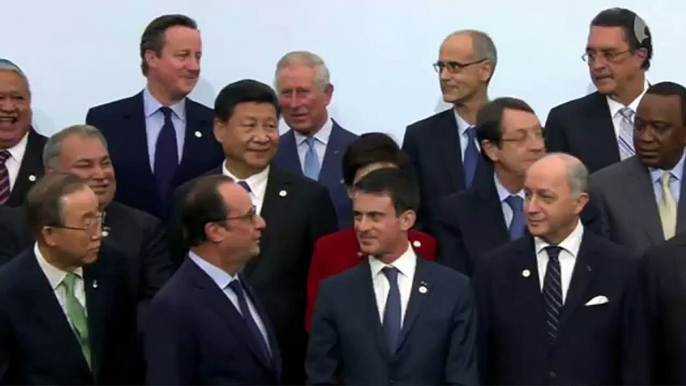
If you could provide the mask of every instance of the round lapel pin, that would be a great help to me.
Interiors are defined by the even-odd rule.
[[[526,270],[522,271],[522,276],[526,278],[530,277],[530,273],[531,274],[529,270]]]
[[[421,247],[421,242],[418,240],[414,240],[416,241],[413,241],[412,245],[417,248]]]
[[[426,294],[428,291],[427,287],[423,285],[421,285],[418,290],[421,294]]]
[[[93,280],[92,285],[93,288],[98,288],[98,284],[97,280]]]
[[[283,197],[287,196],[287,192],[286,190],[282,190],[279,192],[279,196]]]
[[[30,175],[29,174],[28,179],[31,182],[35,182],[36,180],[36,176],[34,175]]]
[[[199,131],[195,131],[195,133],[194,133],[197,138],[201,138],[202,137],[202,133]]]

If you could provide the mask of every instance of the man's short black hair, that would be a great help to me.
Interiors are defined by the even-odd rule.
[[[215,100],[214,109],[216,118],[224,122],[228,122],[233,114],[235,108],[238,104],[251,102],[258,103],[267,103],[273,105],[279,119],[281,111],[277,95],[271,87],[266,84],[250,79],[245,79],[230,84],[224,87],[219,93]]]
[[[193,184],[185,198],[181,210],[181,223],[183,228],[184,240],[188,248],[197,246],[207,240],[205,229],[206,224],[218,222],[222,221],[229,216],[229,209],[225,206],[224,201],[218,189],[221,185],[234,182],[232,178],[222,175],[208,175],[210,176],[199,177]]]
[[[502,143],[502,120],[504,112],[507,109],[522,111],[535,114],[534,110],[524,101],[520,99],[511,97],[502,97],[493,100],[484,105],[477,113],[476,126],[476,136],[479,143],[485,140],[492,142],[500,147]]]
[[[377,163],[387,163],[395,165],[401,169],[407,169],[409,165],[409,161],[396,142],[389,135],[382,133],[375,132],[363,134],[348,145],[342,159],[342,173],[344,183],[348,186],[353,186],[355,175],[361,169],[369,165]]]
[[[647,52],[646,58],[642,64],[641,68],[647,71],[650,67],[650,61],[653,55],[652,36],[651,32],[645,21],[632,11],[624,8],[615,7],[601,11],[591,22],[591,26],[606,27],[620,27],[623,31],[625,38],[631,50],[636,50],[641,48],[645,48]]]
[[[646,94],[651,94],[665,96],[678,96],[680,99],[682,121],[682,125],[686,128],[686,88],[679,84],[672,82],[662,82],[652,85],[647,89]]]
[[[410,210],[416,212],[419,205],[419,192],[416,180],[412,176],[408,171],[394,168],[383,168],[371,172],[361,179],[354,187],[357,192],[382,195],[386,195],[390,197],[397,215]]]

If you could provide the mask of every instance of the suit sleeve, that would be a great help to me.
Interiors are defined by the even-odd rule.
[[[589,194],[600,215],[600,221],[601,231],[600,235],[611,240],[613,239],[613,234],[606,201],[601,185],[601,183],[597,174],[592,174],[589,180]]]
[[[412,125],[406,128],[401,149],[409,158],[411,170],[419,187],[420,195],[420,202],[415,228],[428,233],[433,232],[430,228],[432,224],[428,223],[429,219],[427,211],[428,211],[428,205],[426,204],[421,196],[423,192],[421,171],[419,159],[419,153],[417,141],[415,137],[415,130],[413,130]]]
[[[550,111],[545,124],[545,143],[547,152],[560,152],[569,153],[569,146],[566,140],[564,130],[563,117],[560,117],[560,112],[555,108]]]
[[[626,279],[625,289],[622,301],[621,340],[621,346],[622,364],[621,362],[623,384],[645,385],[651,383],[651,370],[652,366],[650,320],[645,294],[642,289],[639,266],[641,262],[636,259],[632,259],[630,273]]]
[[[91,109],[93,108],[89,109],[86,115],[85,122],[88,126],[89,125],[93,126],[101,130],[103,128],[99,127],[101,122],[100,121],[96,115],[93,109]]]
[[[147,364],[146,383],[150,385],[187,385],[193,382],[192,366],[193,360],[193,350],[191,336],[184,322],[184,311],[166,299],[157,298],[150,306],[145,335],[145,355]]]
[[[449,223],[450,220],[455,220],[455,214],[448,206],[444,200],[441,204],[441,208],[432,228],[438,244],[438,249],[437,262],[464,274],[471,277],[472,269],[468,253],[464,244],[464,239],[458,225]]]
[[[329,282],[324,281],[321,286],[314,310],[314,314],[311,327],[309,347],[306,360],[306,368],[308,384],[317,385],[327,385],[340,384],[339,379],[339,373],[341,358],[338,330],[332,303],[332,287],[328,286]]]
[[[473,284],[477,308],[478,320],[478,354],[479,376],[481,383],[487,384],[489,371],[488,365],[489,361],[489,349],[490,345],[489,332],[489,318],[490,290],[492,277],[490,269],[492,259],[491,255],[487,254],[480,259],[476,264],[473,279]]]
[[[126,256],[120,253],[113,261],[117,263],[116,267],[117,287],[115,294],[116,298],[114,318],[116,322],[111,333],[116,337],[112,343],[115,353],[115,357],[112,361],[116,368],[114,376],[121,384],[138,384],[144,381],[144,362],[142,342],[139,335],[137,326],[136,297],[129,284],[129,271]]]
[[[321,240],[318,240],[315,245],[314,250],[310,265],[307,281],[307,297],[305,321],[306,325],[305,327],[307,332],[310,332],[315,303],[319,289],[320,283],[322,279],[321,266],[325,257],[322,245]]]
[[[477,348],[477,319],[472,290],[466,277],[462,277],[464,282],[460,291],[459,303],[456,305],[453,316],[452,329],[449,337],[450,345],[446,359],[445,370],[446,371],[445,378],[446,384],[455,385],[478,385]]]
[[[608,229],[604,225],[603,214],[597,203],[598,199],[594,196],[590,196],[590,199],[580,214],[580,218],[584,227],[588,229],[592,232],[604,238],[609,239]]]

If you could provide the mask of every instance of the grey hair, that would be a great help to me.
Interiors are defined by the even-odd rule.
[[[293,51],[284,55],[278,62],[276,67],[274,84],[276,89],[278,90],[278,73],[285,68],[294,65],[304,65],[313,69],[315,73],[315,84],[317,84],[322,90],[330,84],[330,75],[329,70],[321,57],[309,51]]]
[[[62,153],[62,143],[68,138],[72,136],[78,136],[82,138],[96,138],[100,140],[105,148],[106,150],[108,147],[107,142],[100,130],[93,126],[81,124],[70,126],[56,133],[49,138],[46,143],[43,150],[43,164],[45,169],[59,169],[57,160],[58,160]]]
[[[21,76],[25,83],[30,95],[31,91],[30,88],[30,84],[27,77],[20,67],[13,62],[8,59],[0,58],[0,71],[11,71],[16,73]]]
[[[567,180],[571,193],[574,197],[578,197],[583,193],[588,193],[588,187],[589,171],[582,161],[571,155],[564,153],[560,153],[552,152],[554,153],[549,153],[543,158],[550,157],[557,157],[564,161],[567,165]]]

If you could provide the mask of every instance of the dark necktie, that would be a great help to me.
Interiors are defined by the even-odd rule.
[[[251,189],[249,185],[248,185],[246,181],[238,181],[237,184],[243,188],[249,193],[251,193]]]
[[[476,145],[476,128],[473,126],[469,126],[466,131],[468,136],[468,142],[465,150],[464,159],[463,166],[464,164],[465,180],[466,186],[469,187],[472,185],[473,179],[476,171],[480,156],[479,151]]]
[[[167,198],[171,189],[175,173],[178,166],[178,151],[176,133],[172,120],[172,110],[168,107],[161,107],[159,110],[164,114],[164,124],[157,140],[155,149],[154,172],[157,182],[158,190],[163,199]]]
[[[9,159],[10,155],[9,151],[3,149],[0,153],[0,205],[5,204],[9,199],[11,193],[10,190],[10,186],[9,173],[6,166],[6,161]]]
[[[401,328],[401,305],[399,288],[397,279],[399,271],[394,267],[385,267],[382,270],[389,282],[390,286],[384,312],[383,325],[383,329],[385,333],[390,354],[395,353]]]
[[[523,199],[518,196],[510,195],[512,196],[507,197],[505,201],[509,205],[513,212],[513,216],[509,228],[510,240],[514,240],[519,238],[523,236],[524,234],[526,224],[523,209]]]
[[[554,344],[558,334],[558,328],[563,309],[563,299],[562,294],[559,255],[562,248],[555,246],[550,246],[545,248],[548,257],[548,261],[544,278],[543,291],[543,296],[545,301],[547,330],[550,343]]]
[[[266,358],[270,361],[271,357],[264,338],[257,325],[251,313],[240,281],[238,279],[230,281],[229,286],[235,294],[238,300],[240,312],[245,320],[249,330],[250,330],[259,344]]]

